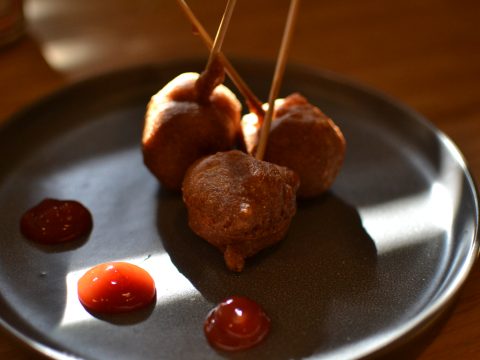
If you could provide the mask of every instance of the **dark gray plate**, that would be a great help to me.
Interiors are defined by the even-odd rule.
[[[345,165],[331,192],[319,199],[301,202],[286,239],[250,260],[242,275],[227,272],[219,252],[190,232],[180,196],[164,192],[143,165],[139,145],[145,106],[150,96],[177,74],[202,68],[204,61],[138,68],[96,78],[63,90],[19,113],[0,130],[0,313],[2,325],[31,346],[55,358],[116,359],[221,359],[357,358],[385,349],[419,329],[443,311],[469,273],[477,254],[478,203],[474,185],[459,151],[448,139],[417,114],[383,96],[336,77],[300,68],[291,68],[284,79],[283,94],[300,91],[332,117],[343,130],[349,146]],[[90,266],[113,260],[127,260],[145,267],[155,278],[158,291],[156,305],[138,313],[98,318],[85,311],[76,298],[76,280]],[[246,295],[262,304],[272,319],[272,332],[262,345],[248,351],[232,354],[217,352],[206,343],[201,326],[208,311],[220,300],[231,294]],[[77,199],[93,211],[95,229],[84,243],[56,248],[39,247],[23,238],[17,229],[22,212],[46,197]],[[266,98],[273,67],[260,63],[239,62],[238,68],[259,95]]]

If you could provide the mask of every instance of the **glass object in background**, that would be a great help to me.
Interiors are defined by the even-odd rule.
[[[0,47],[11,43],[18,39],[24,32],[23,0],[0,0]]]

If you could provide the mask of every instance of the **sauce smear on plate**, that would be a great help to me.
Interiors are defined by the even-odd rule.
[[[31,240],[44,244],[56,244],[75,240],[88,234],[91,230],[93,226],[92,216],[89,210],[79,202],[72,200],[59,200],[46,198],[37,205],[26,211],[22,217],[20,223],[20,230],[25,237]]]
[[[150,304],[153,300],[156,294],[155,284],[154,281],[147,271],[135,265],[125,262],[108,262],[96,266],[87,271],[78,281],[78,296],[80,301],[84,307],[91,311],[103,313],[115,313],[132,311]]]
[[[210,344],[219,349],[229,351],[237,351],[253,347],[262,341],[266,336],[270,329],[270,320],[261,307],[255,302],[245,297],[232,296],[222,302],[210,312],[205,322],[204,327],[205,334]]]

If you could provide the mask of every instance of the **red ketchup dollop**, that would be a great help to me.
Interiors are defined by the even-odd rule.
[[[262,341],[266,336],[270,329],[270,320],[261,307],[255,302],[245,297],[233,296],[228,298],[215,307],[208,315],[204,325],[204,329],[207,339],[212,346],[222,350],[231,351],[237,351],[253,347]]]
[[[89,210],[77,201],[70,200],[45,199],[38,204],[25,212],[20,221],[20,229],[23,235],[27,238],[34,241],[45,244],[56,244],[75,240],[86,235],[91,231],[93,224],[92,216]]]
[[[108,313],[116,313],[132,311],[150,304],[153,300],[156,294],[156,290],[154,281],[148,272],[138,266],[125,262],[108,262],[96,266],[87,271],[78,281],[78,296],[80,301],[84,307],[93,312]]]

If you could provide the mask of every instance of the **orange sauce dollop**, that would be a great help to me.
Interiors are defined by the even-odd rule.
[[[45,199],[37,205],[25,212],[20,221],[20,229],[23,235],[27,238],[34,241],[45,244],[56,244],[75,240],[88,234],[91,230],[93,226],[92,216],[89,210],[79,202],[72,200]]]
[[[207,339],[212,346],[222,350],[231,351],[237,351],[253,347],[262,341],[270,331],[270,320],[261,307],[255,302],[245,297],[232,296],[222,302],[210,312],[204,324],[204,329]]]
[[[78,281],[78,296],[80,301],[84,307],[93,312],[108,313],[117,313],[131,311],[151,304],[156,294],[155,284],[154,281],[147,271],[135,265],[125,262],[110,262],[98,265],[87,271]]]

